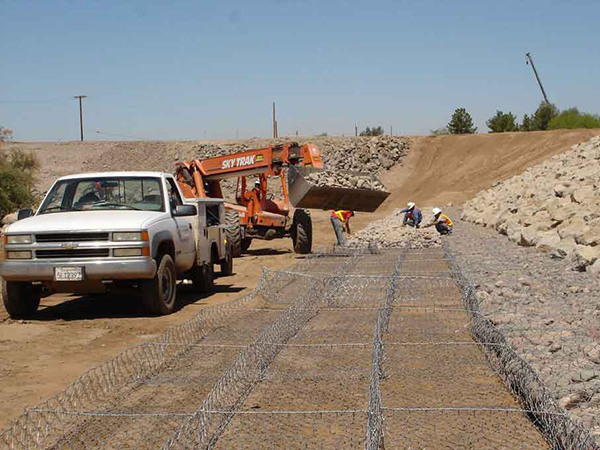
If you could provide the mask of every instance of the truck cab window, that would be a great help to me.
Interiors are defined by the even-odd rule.
[[[171,209],[175,208],[176,206],[184,204],[179,193],[175,185],[175,183],[172,178],[167,178],[167,190],[168,192]]]

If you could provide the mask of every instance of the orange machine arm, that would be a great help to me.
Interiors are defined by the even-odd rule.
[[[279,146],[245,151],[228,155],[182,163],[178,163],[176,167],[178,179],[186,197],[208,197],[204,184],[209,184],[213,196],[222,196],[218,181],[223,179],[255,175],[263,173],[267,176],[276,176],[280,175],[282,167],[290,165],[298,165],[306,167],[323,168],[322,158],[317,147],[310,144],[300,146],[296,143],[290,143]]]

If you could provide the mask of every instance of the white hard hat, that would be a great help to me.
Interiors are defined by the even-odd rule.
[[[436,207],[434,207],[433,210],[433,214],[436,215],[441,213],[443,211],[440,208]]]
[[[260,186],[260,181],[258,180],[257,179],[254,183],[255,186]]]
[[[407,209],[412,209],[415,205],[415,203],[413,202],[408,202],[407,207],[409,208]]]

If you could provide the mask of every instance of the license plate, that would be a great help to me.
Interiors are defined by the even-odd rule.
[[[54,281],[83,281],[83,267],[56,267],[54,270]]]

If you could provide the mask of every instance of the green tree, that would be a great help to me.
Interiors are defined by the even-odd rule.
[[[549,130],[560,129],[600,128],[600,118],[591,114],[582,113],[575,107],[563,111],[558,115],[550,120],[548,127]]]
[[[476,132],[477,128],[473,126],[473,122],[471,117],[469,113],[463,108],[457,108],[454,113],[452,117],[450,122],[448,123],[447,128],[450,134],[471,134]]]
[[[522,123],[519,128],[519,131],[526,131],[524,132],[532,131],[532,126],[533,126],[532,122],[530,118],[526,113],[523,118]]]
[[[39,165],[37,160],[33,154],[27,154],[17,149],[9,153],[0,151],[0,218],[7,214],[24,207],[31,206],[35,203],[36,199],[32,191],[35,183],[35,172]]]
[[[544,102],[542,102],[534,114],[532,118],[533,126],[532,130],[547,130],[549,124],[551,120],[559,114],[559,112],[556,106],[552,104]]]
[[[511,113],[513,112],[504,113],[498,110],[495,115],[486,122],[492,133],[499,132],[506,132],[515,131],[518,129],[517,120],[516,116]]]
[[[360,133],[360,136],[378,136],[383,135],[383,130],[382,126],[377,126],[379,127],[375,127],[371,128],[367,126],[365,130]]]

